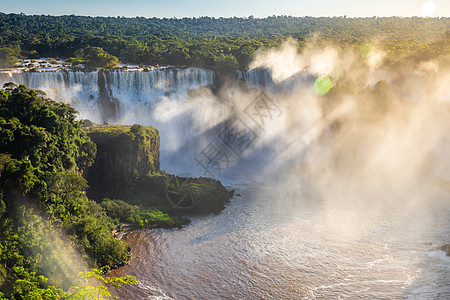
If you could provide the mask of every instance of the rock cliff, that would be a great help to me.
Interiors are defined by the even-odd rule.
[[[93,165],[88,169],[86,174],[90,187],[88,192],[89,196],[95,199],[106,196],[111,197],[120,197],[142,178],[148,174],[158,172],[160,167],[159,158],[159,154],[160,140],[158,131],[155,127],[136,125],[131,126],[119,125],[112,126],[93,126],[86,129],[86,132],[93,142],[97,144],[97,156]]]

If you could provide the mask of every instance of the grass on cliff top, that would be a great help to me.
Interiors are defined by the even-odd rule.
[[[83,130],[90,136],[94,136],[98,139],[103,140],[103,138],[107,139],[113,137],[115,137],[132,133],[137,134],[135,133],[140,133],[145,134],[152,137],[156,137],[160,135],[158,131],[155,126],[144,126],[136,124],[132,125],[99,125],[95,124],[87,127],[83,127]]]

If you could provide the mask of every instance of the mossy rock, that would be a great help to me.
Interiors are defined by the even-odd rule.
[[[153,211],[160,210],[164,213],[175,215],[219,213],[233,195],[234,191],[228,191],[219,181],[205,177],[197,178],[178,177],[159,170],[159,134],[155,127],[146,127],[139,125],[127,126],[121,125],[99,126],[94,125],[84,129],[88,135],[97,146],[97,156],[94,164],[87,172],[86,176],[89,184],[88,196],[99,201],[104,198],[122,199],[132,205],[136,205],[142,208],[147,208]],[[171,221],[159,219],[154,221],[150,216],[140,220],[146,220],[149,225],[160,225],[166,227],[177,226],[181,223],[177,221],[171,225]],[[118,217],[113,215],[113,219]]]
[[[225,208],[226,203],[228,203],[230,199],[234,194],[234,190],[229,191],[222,185],[220,181],[209,178],[202,177],[200,178],[194,178],[190,179],[190,183],[196,186],[197,191],[199,191],[197,204],[193,208],[189,209],[189,212],[194,213],[210,213],[208,212],[218,213]]]
[[[172,175],[168,175],[168,180],[166,190],[166,200],[168,204],[174,212],[192,214],[218,213],[223,210],[226,204],[233,195],[235,191],[228,191],[220,182],[220,181],[205,177],[193,178],[180,177]]]
[[[85,129],[88,135],[97,146],[97,156],[93,165],[87,172],[87,177],[90,187],[89,191],[92,197],[97,199],[105,197],[121,197],[134,187],[139,180],[147,174],[158,172],[160,167],[159,158],[159,152],[160,142],[158,130],[154,127],[137,125],[130,126],[120,125],[114,125],[110,126],[93,126]]]

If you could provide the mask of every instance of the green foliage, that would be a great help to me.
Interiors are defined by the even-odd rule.
[[[9,91],[7,89],[8,98],[0,103],[0,152],[10,154],[13,159],[30,161],[33,167],[45,171],[81,170],[93,163],[95,152],[95,146],[81,129],[80,125],[75,119],[76,110],[65,104],[56,102],[45,98],[36,91],[31,89],[27,89],[23,84]]]
[[[39,180],[35,173],[36,169],[32,166],[30,161],[26,161],[13,159],[6,164],[4,174],[2,177],[2,183],[3,187],[10,191],[20,191],[24,193],[28,193],[33,187],[46,184]]]
[[[93,67],[111,67],[115,62],[114,56],[123,58],[125,62],[153,65],[162,64],[203,67],[225,71],[233,67],[246,68],[253,54],[260,48],[270,48],[278,46],[290,36],[299,42],[301,48],[306,39],[319,35],[324,42],[332,41],[341,45],[350,45],[358,48],[380,37],[384,37],[382,48],[386,48],[391,53],[402,53],[430,49],[444,53],[447,48],[445,33],[450,30],[449,18],[392,17],[386,18],[303,17],[273,16],[261,19],[255,18],[214,18],[208,17],[175,19],[177,18],[115,18],[71,16],[33,16],[0,13],[0,46],[14,47],[18,44],[26,57],[46,56],[53,57],[73,57],[78,53],[79,57],[71,62],[78,64],[85,60]],[[87,59],[87,53],[91,58]]]
[[[235,191],[228,191],[219,181],[209,178],[202,177],[198,178],[192,178],[180,177],[168,174],[164,172],[160,172],[156,174],[148,174],[137,182],[133,190],[129,191],[126,199],[144,207],[153,207],[155,212],[159,210],[170,215],[189,214],[207,214],[212,212],[217,213],[221,211],[229,200],[233,195]],[[140,215],[140,219],[145,219],[152,220],[152,216]],[[156,217],[164,220],[164,215]],[[178,206],[174,206],[173,203],[178,203]]]
[[[10,268],[16,265],[22,266],[25,262],[24,254],[21,251],[21,245],[18,234],[14,227],[10,218],[9,218],[3,213],[0,217],[0,230],[2,233],[0,236],[0,258],[2,265],[6,268]],[[1,283],[3,284],[6,278],[4,278]],[[2,200],[2,206],[6,206]]]
[[[13,270],[14,274],[17,278],[11,295],[11,299],[21,299],[25,300],[30,299],[34,299],[38,300],[43,299],[61,299],[60,295],[63,291],[53,286],[48,286],[44,288],[42,286],[46,283],[48,279],[43,276],[36,276],[36,273],[27,271],[24,267],[14,267]]]
[[[171,216],[145,203],[137,205],[132,205],[121,200],[111,200],[106,198],[102,201],[101,205],[110,217],[116,219],[118,224],[119,221],[138,225],[142,228],[169,228],[180,227],[188,223],[188,219]]]
[[[65,292],[61,289],[59,289],[54,286],[45,284],[49,280],[42,275],[36,276],[36,272],[30,272],[22,267],[14,267],[12,270],[16,279],[11,295],[11,299],[16,300],[27,300],[31,299],[36,300],[61,300],[65,299],[69,300],[88,300],[115,299],[108,290],[108,287],[121,287],[122,285],[135,284],[140,283],[133,276],[111,277],[105,277],[102,275],[110,269],[107,266],[100,269],[95,269],[79,273],[80,279],[85,282],[93,282],[97,284],[93,285],[86,285],[72,286],[69,292]],[[4,294],[0,293],[0,299],[5,299]]]
[[[177,181],[170,180],[168,188],[171,191],[182,196],[192,194],[196,203],[193,207],[186,210],[186,212],[197,214],[203,214],[212,212],[217,213],[224,209],[225,205],[234,194],[234,190],[228,191],[220,182],[220,181],[205,177],[195,178],[189,178],[177,177]],[[187,205],[191,199],[187,196],[184,201]],[[183,201],[178,205],[183,206]],[[178,184],[174,183],[178,181]]]
[[[235,57],[231,54],[223,54],[215,58],[215,63],[218,70],[225,72],[231,72],[237,69],[238,65],[238,63]]]
[[[15,65],[19,56],[21,51],[19,46],[10,46],[8,47],[0,47],[0,68],[9,67],[11,67]]]
[[[107,277],[101,276],[110,269],[108,267],[104,267],[100,269],[94,269],[90,271],[84,272],[80,274],[83,279],[87,281],[94,279],[100,283],[99,285],[95,286],[80,286],[72,287],[72,292],[65,296],[64,299],[78,299],[82,300],[87,299],[115,299],[108,290],[108,287],[112,286],[115,287],[120,287],[125,284],[138,284],[139,282],[133,276],[111,277]]]
[[[204,17],[196,18],[136,18],[109,17],[59,16],[30,16],[19,14],[2,14],[0,16],[0,29],[6,38],[22,40],[26,38],[31,43],[39,44],[32,39],[40,36],[42,45],[53,40],[50,38],[56,35],[61,37],[62,41],[53,41],[57,43],[71,42],[74,36],[89,36],[130,37],[130,42],[134,41],[129,51],[139,54],[144,51],[136,44],[136,40],[144,37],[185,36],[205,35],[210,36],[251,36],[296,35],[307,34],[319,31],[329,35],[333,34],[341,38],[356,36],[371,37],[384,33],[388,34],[388,38],[392,38],[392,35],[399,34],[406,37],[434,37],[448,28],[448,18],[429,18],[413,17],[409,18],[397,17],[348,18],[342,17],[324,17],[320,18],[310,17],[274,16],[263,18],[239,18],[235,17],[225,18]],[[396,32],[386,32],[386,28],[393,28]],[[412,26],[415,30],[411,31]]]
[[[88,47],[81,49],[77,50],[76,54],[79,59],[85,63],[87,67],[94,68],[101,67],[110,68],[114,67],[119,63],[118,58],[108,53],[99,47],[88,46]]]
[[[114,219],[118,219],[118,220],[123,222],[134,213],[135,207],[133,207],[133,205],[127,203],[121,200],[111,200],[107,198],[105,198],[101,203],[101,205],[105,210],[110,217]]]
[[[127,245],[114,238],[111,232],[113,225],[101,206],[87,198],[84,191],[87,187],[87,182],[79,175],[95,160],[96,146],[82,130],[79,122],[75,120],[76,111],[69,106],[46,99],[42,93],[29,89],[22,85],[6,84],[0,95],[0,233],[0,289],[14,299],[59,299],[55,289],[50,289],[46,282],[39,276],[35,277],[33,273],[48,274],[49,282],[60,287],[66,286],[71,280],[67,277],[67,266],[74,268],[78,263],[84,263],[86,259],[95,266],[114,266],[128,259]],[[61,233],[66,231],[67,237]]]

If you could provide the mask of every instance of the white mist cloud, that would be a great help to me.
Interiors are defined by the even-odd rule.
[[[297,73],[302,71],[306,64],[303,57],[298,55],[298,50],[297,43],[291,39],[284,43],[280,50],[274,49],[267,50],[266,52],[260,51],[250,65],[250,69],[260,68],[263,67],[269,69],[271,73],[272,77],[275,82],[279,82],[285,80],[290,77]],[[284,55],[280,55],[281,52]]]
[[[333,91],[321,97],[312,92],[312,82],[291,93],[273,95],[281,105],[284,112],[285,126],[279,134],[285,136],[285,143],[271,148],[279,154],[275,157],[291,162],[287,167],[280,162],[272,162],[282,168],[271,178],[277,182],[273,188],[279,195],[288,194],[292,203],[306,200],[299,196],[310,190],[316,199],[323,201],[323,210],[316,216],[320,222],[325,222],[339,234],[345,231],[354,233],[355,238],[364,233],[358,231],[365,217],[345,213],[346,209],[355,205],[365,207],[369,212],[374,205],[382,211],[402,208],[399,212],[399,218],[407,222],[409,218],[432,206],[435,195],[442,193],[436,190],[436,181],[442,188],[449,184],[437,177],[450,178],[450,158],[445,154],[450,145],[448,130],[450,123],[448,103],[450,99],[450,68],[449,58],[445,56],[407,58],[386,64],[387,55],[374,47],[364,56],[356,50],[335,48],[331,45],[318,47],[311,43],[300,52],[296,44],[291,40],[278,49],[259,53],[250,67],[265,68],[278,80],[285,80],[300,70],[314,76],[329,75],[333,81]]]

